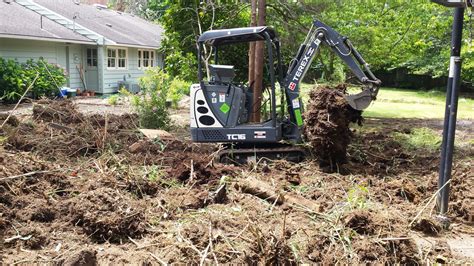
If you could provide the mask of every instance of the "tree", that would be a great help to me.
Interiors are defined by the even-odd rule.
[[[167,2],[166,9],[159,18],[159,21],[166,31],[166,37],[162,44],[162,51],[167,55],[173,55],[173,59],[180,58],[189,58],[188,55],[193,55],[197,60],[197,38],[205,31],[213,29],[225,28],[242,27],[248,26],[249,18],[249,7],[247,4],[243,5],[238,1],[233,1],[227,2],[212,0],[206,1],[189,1],[185,3],[182,1],[171,1]],[[239,49],[236,47],[225,47],[220,54],[220,61],[229,64],[241,67],[237,72],[238,76],[241,80],[246,79],[248,66],[246,58],[247,49]],[[182,72],[181,64],[190,63],[188,59],[187,62],[176,62],[172,65],[166,64],[167,71],[174,73]],[[203,60],[207,66],[212,60],[210,47],[205,47]],[[188,69],[194,73],[181,74],[186,78],[192,76],[196,79],[197,67],[197,61],[194,61],[192,67]],[[149,4],[149,8],[153,7]]]
[[[254,67],[253,102],[252,104],[253,108],[251,118],[251,122],[260,122],[261,118],[261,113],[262,97],[264,84],[263,73],[264,67],[265,45],[265,41],[257,41],[255,47]],[[258,0],[258,26],[266,26],[266,0]]]

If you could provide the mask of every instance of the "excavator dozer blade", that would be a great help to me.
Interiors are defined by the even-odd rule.
[[[348,95],[344,96],[348,103],[353,109],[362,111],[363,110],[370,106],[371,103],[374,98],[371,91],[369,90],[365,90],[357,94]]]

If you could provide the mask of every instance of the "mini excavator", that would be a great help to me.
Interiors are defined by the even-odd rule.
[[[264,26],[205,31],[198,39],[198,73],[199,83],[191,85],[190,94],[191,101],[190,110],[192,141],[204,143],[223,143],[225,148],[219,154],[217,160],[226,163],[242,163],[260,158],[283,159],[300,162],[305,156],[305,150],[295,144],[302,143],[303,105],[300,95],[300,84],[322,45],[325,44],[342,59],[362,85],[359,93],[345,96],[348,103],[354,110],[365,110],[376,97],[381,81],[376,78],[363,58],[348,39],[318,20],[314,20],[311,28],[303,44],[301,44],[295,58],[291,62],[285,76],[283,72],[279,38],[272,28]],[[253,101],[252,84],[248,85],[234,82],[235,74],[234,66],[218,64],[219,46],[262,41],[266,44],[267,68],[270,82],[269,89],[270,114],[268,120],[260,123],[249,122]],[[206,65],[210,78],[204,79],[202,59],[205,45],[210,48],[214,58],[213,64]],[[284,103],[285,112],[277,112],[277,80],[281,91],[278,97],[283,97],[280,102]]]

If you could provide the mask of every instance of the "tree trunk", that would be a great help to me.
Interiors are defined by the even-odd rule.
[[[249,45],[249,60],[248,79],[249,85],[253,88],[255,81],[255,51],[256,43],[252,41]],[[251,0],[251,19],[250,26],[253,27],[257,25],[257,0]]]
[[[260,122],[261,118],[261,107],[263,87],[263,77],[264,59],[264,55],[265,41],[260,41],[256,43],[255,54],[255,79],[254,88],[253,103],[252,122]],[[266,0],[258,0],[258,26],[265,26],[266,22]]]

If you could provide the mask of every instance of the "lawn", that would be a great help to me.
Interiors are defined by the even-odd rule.
[[[377,100],[372,103],[370,107],[365,110],[364,116],[369,117],[396,118],[422,118],[441,119],[444,117],[445,103],[445,93],[438,91],[419,91],[406,89],[386,88],[385,87],[380,89]],[[458,118],[463,119],[474,119],[474,99],[461,96],[459,100],[458,113]],[[302,89],[302,94],[304,99],[307,100],[307,92],[314,86],[309,84],[303,84]]]
[[[437,91],[424,91],[406,90],[390,88],[381,88],[376,101],[365,111],[364,115],[368,117],[381,117],[404,118],[438,118],[440,119],[444,117],[445,103],[445,93]],[[458,108],[458,118],[463,119],[474,119],[474,100],[460,96]]]

